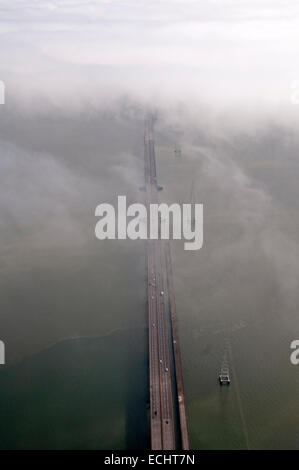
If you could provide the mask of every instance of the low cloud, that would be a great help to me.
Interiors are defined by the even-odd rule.
[[[236,124],[250,125],[258,119],[272,119],[298,124],[298,112],[291,102],[291,83],[299,77],[297,46],[299,39],[299,7],[292,2],[270,1],[253,2],[234,0],[228,2],[214,1],[192,1],[128,2],[60,1],[38,2],[23,0],[13,3],[3,0],[1,7],[0,33],[2,46],[0,56],[2,74],[7,83],[7,104],[31,112],[42,112],[51,109],[74,112],[90,107],[97,109],[116,108],[123,95],[144,106],[155,104],[156,108],[167,109],[182,103],[199,116],[205,109],[208,121],[220,121],[223,116],[231,116]]]

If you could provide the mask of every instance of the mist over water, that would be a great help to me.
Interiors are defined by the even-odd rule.
[[[299,11],[295,2],[228,1],[229,8],[219,1],[106,2],[40,1],[0,2],[0,78],[6,85],[5,105],[0,105],[0,339],[5,341],[7,366],[0,370],[0,401],[4,418],[0,430],[2,448],[130,448],[150,446],[146,423],[147,379],[147,334],[145,242],[107,240],[101,243],[94,237],[95,207],[102,202],[116,203],[118,195],[126,195],[129,202],[142,202],[144,117],[149,110],[156,115],[155,139],[161,202],[204,203],[204,246],[197,252],[184,252],[182,241],[171,242],[186,398],[192,448],[298,448],[298,371],[289,361],[291,340],[298,338],[299,246],[298,208],[299,144],[298,136],[299,108],[291,101],[291,82],[299,77],[297,55]],[[230,342],[232,383],[229,389],[219,388],[217,381],[226,339]],[[76,409],[81,410],[72,435],[65,439],[65,430]],[[52,416],[59,438],[43,425]],[[13,388],[14,408],[8,406]],[[89,389],[97,392],[90,400]],[[173,152],[179,146],[181,158]],[[65,405],[67,395],[75,397]],[[107,423],[114,423],[107,432]]]
[[[204,146],[182,146],[182,160],[173,164],[173,153],[165,148],[161,149],[163,173],[161,177],[169,193],[166,199],[176,198],[187,203],[194,197],[204,203],[204,244],[202,249],[192,256],[173,242],[176,295],[179,319],[187,403],[192,445],[197,448],[297,448],[297,398],[298,376],[296,368],[289,363],[290,340],[298,335],[297,315],[298,301],[298,266],[295,259],[298,252],[297,184],[295,180],[298,166],[294,157],[298,150],[297,137],[282,134],[278,144],[275,136],[270,132],[252,139],[242,136],[232,143],[206,142]],[[230,360],[232,386],[229,390],[217,387],[217,372],[222,362],[227,338],[232,352]],[[289,178],[288,190],[282,189],[283,179],[294,173],[294,180]],[[276,165],[271,160],[273,139],[276,147]],[[252,160],[243,158],[252,150]],[[256,171],[256,167],[265,169],[261,173]]]

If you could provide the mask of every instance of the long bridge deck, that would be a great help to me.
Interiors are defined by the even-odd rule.
[[[180,447],[185,450],[189,449],[189,444],[183,386],[180,352],[176,316],[174,292],[169,241],[159,240],[152,240],[148,238],[147,247],[148,293],[149,358],[151,447],[155,450],[172,450]],[[153,203],[158,204],[158,193],[155,152],[152,119],[147,119],[144,139],[145,149],[145,184],[147,209],[149,214],[149,205]],[[175,409],[178,409],[178,422],[177,424]]]

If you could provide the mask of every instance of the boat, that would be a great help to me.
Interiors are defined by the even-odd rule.
[[[229,370],[228,366],[223,366],[221,369],[219,376],[219,381],[220,385],[230,385],[230,379]]]

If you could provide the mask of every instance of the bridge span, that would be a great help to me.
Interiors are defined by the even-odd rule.
[[[185,405],[181,362],[177,323],[171,257],[169,240],[151,240],[148,235],[147,248],[147,272],[149,348],[150,415],[151,439],[151,449],[159,450],[189,449],[189,441]],[[148,214],[150,203],[158,204],[158,193],[160,188],[157,183],[155,148],[153,133],[153,118],[148,118],[145,125],[144,146],[146,203]]]

